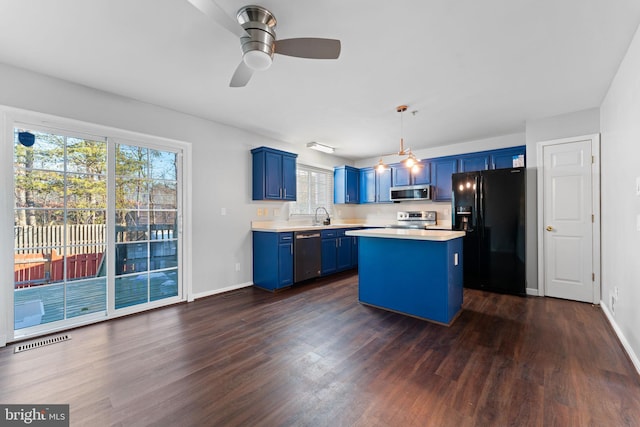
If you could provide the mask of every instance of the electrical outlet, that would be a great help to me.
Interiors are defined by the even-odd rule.
[[[263,214],[264,216],[268,216],[268,208],[264,208],[263,210]]]
[[[222,209],[221,207],[221,215],[223,216],[227,215],[227,209],[223,207]]]
[[[257,216],[261,216],[263,215],[263,211],[262,208],[258,208],[257,211]]]
[[[613,316],[615,316],[615,304],[616,300],[614,295],[610,294],[610,309]]]
[[[241,264],[240,263],[236,263],[235,266],[235,271],[238,272],[239,272],[241,268]]]

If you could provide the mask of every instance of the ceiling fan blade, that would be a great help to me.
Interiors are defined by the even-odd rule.
[[[340,40],[319,38],[292,38],[292,39],[275,40],[275,53],[289,56],[314,59],[336,59],[340,56],[341,46]]]
[[[230,82],[230,87],[243,87],[247,85],[253,74],[253,70],[246,65],[242,60],[234,72],[234,73]]]
[[[229,31],[239,37],[247,37],[249,36],[239,23],[231,18],[214,0],[188,0],[190,3],[221,26]]]

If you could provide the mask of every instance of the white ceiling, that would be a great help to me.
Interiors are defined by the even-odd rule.
[[[343,45],[339,60],[312,60],[276,55],[271,69],[255,74],[246,88],[228,88],[228,82],[242,56],[238,39],[184,0],[0,0],[0,61],[34,71],[252,131],[302,146],[313,140],[336,147],[336,155],[356,160],[397,150],[400,133],[400,117],[394,108],[402,103],[410,106],[403,119],[405,144],[416,149],[524,131],[525,121],[599,106],[640,21],[640,2],[636,0],[429,0],[418,1],[308,0],[285,1],[265,0],[258,3],[275,13],[277,38],[308,37],[339,38]],[[232,17],[247,0],[217,0],[218,4]]]

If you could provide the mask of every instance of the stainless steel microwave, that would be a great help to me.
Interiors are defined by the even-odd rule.
[[[431,200],[431,185],[412,185],[414,186],[391,187],[390,191],[390,195],[391,201],[397,202],[402,201],[408,201]]]

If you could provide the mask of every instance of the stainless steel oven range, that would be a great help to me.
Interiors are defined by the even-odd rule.
[[[396,223],[388,224],[385,228],[396,228],[421,229],[434,228],[437,224],[437,211],[401,211],[397,213],[397,219]]]

